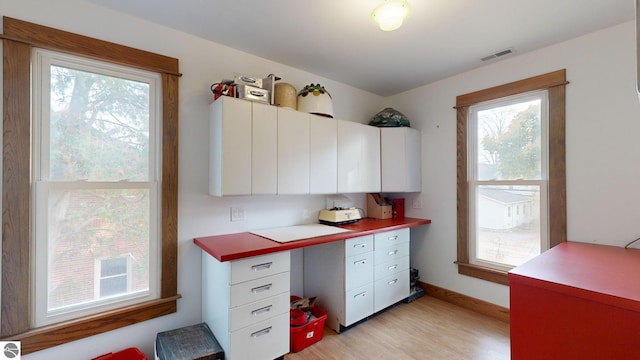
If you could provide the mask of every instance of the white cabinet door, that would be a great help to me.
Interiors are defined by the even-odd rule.
[[[380,162],[380,129],[376,127],[348,121],[338,120],[338,193],[381,192]]]
[[[331,118],[309,115],[310,123],[309,141],[310,151],[310,194],[332,194],[337,193],[337,121]]]
[[[251,182],[252,194],[276,194],[277,190],[277,108],[273,106],[260,103],[252,102],[252,158],[251,162],[252,170]]]
[[[209,190],[210,194],[215,196],[232,195],[251,195],[251,162],[252,146],[251,142],[252,112],[250,102],[229,97],[221,97],[210,105],[210,163]]]
[[[278,149],[277,164],[278,194],[309,194],[309,114],[286,108],[277,108],[278,112]]]
[[[381,128],[381,182],[382,192],[421,192],[421,135],[419,130],[406,127],[398,127],[396,128]]]

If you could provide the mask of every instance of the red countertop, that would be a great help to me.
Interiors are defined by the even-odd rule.
[[[640,249],[627,249],[619,247],[569,241],[558,245],[522,265],[515,268],[509,272],[509,279],[511,283],[517,282],[521,284],[542,288],[564,294],[624,308],[640,312],[640,257]]]
[[[426,219],[408,218],[379,219],[365,218],[356,223],[339,226],[352,231],[342,233],[305,239],[282,243],[275,241],[247,232],[194,238],[194,243],[206,252],[221,262],[235,260],[260,255],[312,246],[381,232],[430,224],[431,220]]]

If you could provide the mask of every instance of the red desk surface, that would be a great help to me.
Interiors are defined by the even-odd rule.
[[[364,218],[356,223],[339,226],[352,231],[341,233],[282,243],[277,242],[248,232],[195,238],[194,243],[221,262],[240,259],[248,257],[295,249],[358,237],[375,233],[430,224],[432,220],[414,218],[386,219],[382,220],[378,219]]]
[[[515,268],[508,273],[510,282],[542,288],[564,294],[640,312],[640,250],[634,249],[569,241],[556,246],[522,265]]]

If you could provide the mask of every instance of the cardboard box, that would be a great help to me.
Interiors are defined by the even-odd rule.
[[[367,196],[367,217],[379,219],[388,219],[392,218],[393,214],[392,210],[392,206],[387,204],[384,199],[380,194],[376,194],[369,193]]]

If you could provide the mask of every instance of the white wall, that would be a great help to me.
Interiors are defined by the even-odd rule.
[[[388,104],[408,115],[413,126],[423,131],[423,194],[407,194],[406,216],[431,218],[433,224],[412,230],[412,265],[420,269],[422,280],[452,290],[508,307],[508,291],[506,287],[458,275],[454,263],[456,252],[456,178],[455,96],[566,67],[570,84],[567,89],[567,190],[569,238],[573,240],[621,245],[639,235],[635,220],[640,218],[640,178],[639,144],[635,137],[640,133],[640,107],[634,89],[635,63],[633,23],[628,23],[530,53],[514,57],[386,99],[307,73],[150,23],[116,13],[80,0],[41,1],[35,0],[0,0],[0,14],[179,58],[183,76],[180,81],[179,251],[178,270],[179,291],[183,297],[178,303],[178,313],[25,356],[24,359],[85,359],[130,346],[137,346],[151,356],[153,340],[157,332],[200,322],[200,251],[192,242],[192,237],[238,232],[253,229],[316,221],[317,211],[326,205],[322,196],[280,196],[216,198],[208,196],[207,119],[208,106],[211,101],[210,85],[237,72],[260,76],[273,72],[298,88],[312,82],[322,84],[333,94],[336,117],[363,123]],[[246,221],[230,223],[229,217],[230,206],[245,207]],[[412,209],[415,199],[422,200],[422,209]],[[351,195],[361,207],[363,196]],[[310,216],[303,218],[304,210],[308,210]],[[299,268],[299,255],[293,258]],[[293,284],[295,290],[300,288],[299,282]]]
[[[210,84],[232,76],[236,72],[259,76],[274,73],[298,89],[309,83],[322,83],[333,96],[334,113],[337,118],[365,123],[381,108],[381,97],[318,76],[272,62],[154,24],[114,12],[80,0],[41,1],[35,0],[0,0],[0,15],[28,21],[178,58],[181,72],[180,87],[179,206],[178,290],[182,297],[178,302],[178,313],[28,355],[24,359],[86,359],[131,346],[139,347],[149,356],[153,355],[152,344],[157,332],[201,322],[201,301],[200,250],[191,242],[194,237],[246,231],[252,229],[289,225],[316,221],[318,211],[326,206],[324,196],[274,196],[215,198],[208,195],[208,107],[212,99]],[[230,223],[230,206],[244,207],[246,221]],[[295,278],[292,292],[301,292],[300,278]],[[295,267],[300,268],[300,252],[293,257]],[[362,206],[363,196],[352,195],[355,202]],[[302,217],[305,209],[309,217]]]
[[[508,288],[457,274],[456,260],[456,113],[453,108],[456,96],[560,69],[566,68],[568,81],[566,98],[567,200],[568,240],[622,246],[640,235],[640,106],[635,89],[635,41],[634,22],[629,22],[539,50],[513,57],[385,99],[390,104],[407,115],[414,126],[423,131],[423,176],[422,209],[411,209],[411,202],[407,202],[407,215],[431,218],[433,222],[428,228],[415,231],[412,240],[412,266],[418,268],[423,281],[503,306],[508,306]]]

